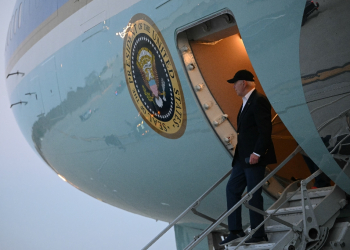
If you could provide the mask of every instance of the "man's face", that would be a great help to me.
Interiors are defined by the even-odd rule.
[[[244,80],[238,80],[235,84],[234,82],[234,86],[233,86],[237,94],[237,95],[242,97],[244,96],[245,82]]]

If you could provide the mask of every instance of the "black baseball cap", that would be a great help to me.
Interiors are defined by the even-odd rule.
[[[228,83],[234,83],[240,80],[253,81],[254,81],[254,76],[250,71],[246,70],[241,70],[237,72],[232,79],[227,80]]]

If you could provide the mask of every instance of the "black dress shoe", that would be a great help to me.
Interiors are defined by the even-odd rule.
[[[230,233],[226,238],[226,239],[219,243],[220,246],[222,246],[230,244],[239,238],[244,237],[245,235],[245,234],[243,231],[237,234]]]
[[[245,241],[245,244],[249,245],[256,244],[261,244],[268,243],[268,239],[266,235],[265,236],[256,238],[253,237]]]

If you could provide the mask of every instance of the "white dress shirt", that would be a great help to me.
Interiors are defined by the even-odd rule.
[[[243,98],[242,96],[243,103],[241,112],[242,112],[250,96],[255,89],[254,87],[253,89],[248,92]]]

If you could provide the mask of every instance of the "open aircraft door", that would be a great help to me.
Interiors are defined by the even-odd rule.
[[[227,83],[227,79],[231,79],[238,70],[246,69],[252,72],[255,77],[256,88],[259,92],[264,94],[263,84],[261,84],[247,53],[235,19],[230,11],[221,11],[221,12],[186,27],[179,29],[177,35],[177,42],[178,50],[183,62],[183,66],[187,73],[188,79],[192,86],[193,93],[216,134],[228,151],[234,158],[235,147],[237,143],[237,123],[236,118],[241,106],[242,102],[241,98],[237,96],[231,84]],[[277,199],[287,185],[296,180],[306,178],[310,173],[304,160],[301,154],[298,154],[282,169],[278,173],[277,177],[267,183],[264,189],[271,196]],[[289,155],[298,145],[274,110],[272,110],[272,120],[273,128],[272,137],[276,152],[278,163],[268,166],[267,172],[271,171]]]

